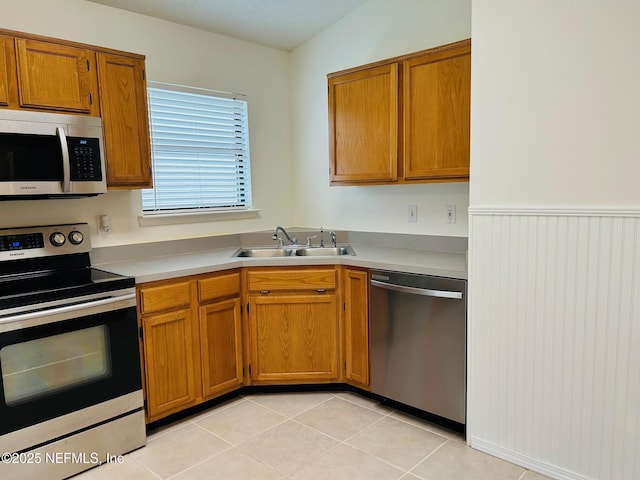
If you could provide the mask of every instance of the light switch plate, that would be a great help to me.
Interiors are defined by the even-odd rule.
[[[446,205],[445,218],[445,223],[451,224],[455,224],[456,222],[456,206],[454,205]]]
[[[412,223],[417,222],[417,205],[408,205],[408,222]]]

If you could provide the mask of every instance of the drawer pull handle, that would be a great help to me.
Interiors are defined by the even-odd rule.
[[[316,292],[319,293],[326,293],[326,289],[316,289]]]
[[[261,294],[265,295],[270,293],[270,290],[260,290],[260,294]]]

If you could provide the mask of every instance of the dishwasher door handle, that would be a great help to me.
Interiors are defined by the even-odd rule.
[[[432,297],[456,299],[463,299],[463,293],[461,292],[426,289],[392,284],[371,279],[369,283],[373,286],[398,292]]]

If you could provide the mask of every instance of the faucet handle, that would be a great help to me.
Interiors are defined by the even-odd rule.
[[[306,243],[307,247],[312,247],[311,240],[317,238],[318,236],[316,235],[314,236],[307,236],[307,238]]]

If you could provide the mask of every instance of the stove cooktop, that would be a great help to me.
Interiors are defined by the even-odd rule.
[[[134,287],[135,283],[133,278],[107,272],[91,266],[89,254],[91,248],[87,223],[65,225],[8,229],[0,229],[0,309],[5,309],[64,299],[72,299],[82,296]]]
[[[0,277],[0,310],[10,308],[64,299],[69,299],[97,293],[107,292],[134,287],[135,283],[134,278],[122,276],[94,268],[87,268],[79,271],[61,271],[41,273],[35,276],[9,277]]]

